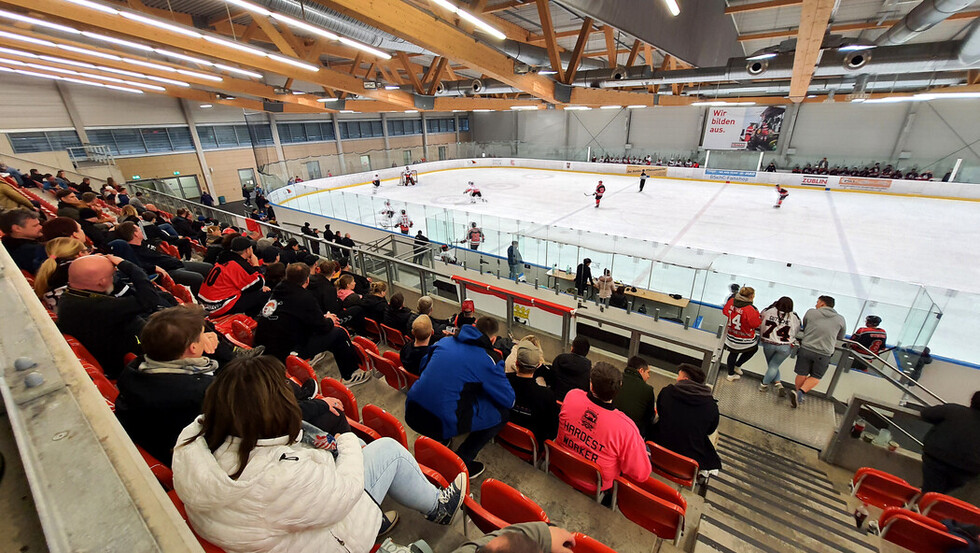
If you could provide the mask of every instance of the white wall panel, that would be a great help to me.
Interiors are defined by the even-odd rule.
[[[135,94],[79,85],[69,85],[68,87],[72,98],[85,127],[110,126],[173,125],[186,124],[177,99],[153,93]]]
[[[887,159],[891,154],[904,121],[908,106],[903,104],[880,104],[868,105],[852,103],[808,103],[801,106],[790,147],[797,149],[797,155],[836,158],[879,160]]]
[[[16,76],[5,73],[0,80],[0,96],[3,100],[0,104],[0,129],[7,131],[16,130],[39,129],[72,128],[72,124],[65,107],[53,81],[42,79]]]

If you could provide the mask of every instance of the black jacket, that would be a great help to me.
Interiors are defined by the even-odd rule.
[[[105,225],[101,223],[94,223],[83,219],[79,224],[85,234],[92,242],[95,247],[96,248],[102,251],[107,251],[108,246],[109,236]]]
[[[265,346],[267,355],[271,355],[285,361],[292,350],[302,352],[313,336],[326,333],[333,329],[333,321],[325,317],[313,295],[306,288],[282,281],[273,291],[269,302],[262,310],[257,318],[257,326],[255,334],[255,344]],[[273,310],[271,302],[277,302]]]
[[[549,388],[538,385],[533,378],[523,378],[514,373],[509,373],[507,376],[515,392],[515,405],[511,408],[509,421],[517,425],[531,430],[534,434],[540,447],[543,447],[544,440],[554,439],[557,433],[559,411],[554,391]]]
[[[145,318],[161,306],[160,297],[142,269],[127,261],[122,261],[117,265],[118,271],[128,278],[131,290],[121,297],[70,288],[62,295],[57,308],[58,320],[57,325],[62,333],[71,335],[80,341],[96,359],[110,379],[117,379],[124,366],[124,356],[128,353],[141,353],[137,337],[145,323]]]
[[[184,266],[182,262],[176,258],[149,247],[145,243],[138,246],[131,245],[134,252],[140,261],[140,266],[149,273],[152,269],[151,266],[157,266],[169,272],[174,270],[183,268]]]
[[[592,363],[588,358],[574,353],[564,353],[555,357],[552,365],[550,386],[554,389],[557,399],[563,400],[568,391],[578,388],[588,392],[590,387],[590,374]]]
[[[45,257],[45,250],[43,245],[34,240],[15,238],[9,235],[4,235],[0,241],[5,248],[14,260],[17,267],[32,274],[36,272]]]
[[[403,333],[405,333],[405,329],[408,325],[408,322],[412,315],[412,311],[405,307],[398,310],[394,310],[389,305],[385,310],[383,318],[382,323]]]
[[[171,224],[179,235],[193,238],[198,236],[200,233],[200,225],[184,217],[173,217],[171,220]]]
[[[384,317],[387,306],[385,298],[369,294],[361,297],[359,304],[364,309],[364,317],[372,319],[379,324],[384,322]]]
[[[409,340],[400,351],[400,358],[402,366],[409,372],[416,375],[421,375],[421,370],[420,365],[422,361],[429,353],[431,348],[431,344],[424,346],[414,346],[414,340]]]
[[[622,387],[613,402],[614,406],[622,411],[634,421],[643,436],[648,436],[647,426],[653,420],[656,406],[654,389],[643,380],[639,373],[635,368],[628,367],[624,370]]]
[[[307,289],[314,297],[321,310],[325,313],[330,312],[338,315],[342,312],[343,308],[337,295],[337,291],[333,282],[328,279],[325,275],[317,273],[310,276],[309,282]]]
[[[659,419],[652,427],[649,438],[656,443],[674,452],[697,461],[701,470],[722,469],[721,461],[709,437],[718,427],[720,417],[717,402],[712,396],[709,387],[687,380],[683,380],[662,389],[657,400],[657,408]]]
[[[353,277],[355,282],[355,286],[354,291],[359,295],[363,296],[369,293],[370,289],[370,281],[367,280],[367,278],[361,275],[353,273],[349,271],[342,271],[341,276],[349,274]]]
[[[580,263],[576,270],[576,275],[574,281],[577,288],[583,288],[587,285],[593,285],[593,279],[590,266],[586,266],[584,263]]]
[[[980,410],[957,404],[947,404],[925,408],[921,413],[922,420],[935,424],[925,436],[923,450],[925,454],[938,459],[961,470],[980,475]]]

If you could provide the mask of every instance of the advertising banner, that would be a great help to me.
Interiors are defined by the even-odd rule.
[[[712,107],[708,109],[702,144],[705,149],[728,150],[775,151],[777,145],[785,108],[781,106],[769,106],[765,107]]]
[[[890,189],[892,181],[891,179],[862,178],[858,177],[840,177],[840,187],[846,189],[882,190]]]
[[[751,182],[755,180],[756,175],[756,171],[727,170],[715,169],[706,169],[704,172],[705,178],[712,180],[717,180],[743,182]]]
[[[811,186],[826,187],[828,184],[829,178],[822,176],[804,176],[801,180],[801,184],[805,186]]]
[[[626,171],[626,175],[639,176],[643,171],[649,176],[667,176],[667,168],[659,166],[632,165],[628,165]]]

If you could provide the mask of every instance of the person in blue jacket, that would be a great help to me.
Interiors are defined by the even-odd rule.
[[[474,458],[507,422],[509,411],[515,402],[515,394],[505,374],[503,361],[496,361],[491,340],[500,329],[496,319],[482,316],[475,325],[463,325],[455,336],[441,340],[431,347],[429,355],[421,361],[422,375],[409,391],[406,402],[406,421],[413,430],[444,443],[456,436],[469,433],[456,452],[466,465],[472,479],[483,472],[485,466]]]

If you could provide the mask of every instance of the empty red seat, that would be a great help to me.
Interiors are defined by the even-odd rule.
[[[384,324],[379,324],[380,328],[383,333],[386,343],[391,347],[399,350],[408,342],[403,332]]]
[[[694,460],[674,452],[651,441],[646,442],[650,458],[653,472],[669,480],[685,487],[693,489],[697,480],[699,469],[698,463]]]
[[[397,390],[403,390],[406,385],[395,365],[388,359],[371,351],[365,351],[370,359],[375,370],[378,370],[384,377],[387,384]]]
[[[482,532],[487,533],[495,531],[512,524],[527,522],[550,522],[544,510],[536,503],[520,492],[506,484],[492,478],[488,478],[482,483],[479,503],[467,496],[464,502],[464,507],[469,517]],[[464,518],[464,533],[468,530]]]
[[[408,449],[407,436],[404,427],[398,419],[383,409],[375,405],[369,404],[364,407],[362,412],[363,424],[374,430],[384,437],[389,437],[401,443],[404,448]]]
[[[495,442],[509,452],[521,459],[534,465],[538,463],[540,450],[533,432],[525,428],[510,422],[508,422],[494,438]]]
[[[919,512],[932,519],[938,521],[949,519],[965,524],[980,526],[980,508],[964,501],[939,493],[931,492],[923,495],[917,503]]]
[[[118,388],[107,378],[101,369],[93,365],[86,360],[79,359],[81,365],[107,403],[108,407],[113,411],[115,410],[115,402],[119,394]]]
[[[356,398],[352,392],[338,380],[328,377],[324,377],[320,383],[320,392],[323,396],[337,398],[342,402],[345,414],[348,418],[356,421],[360,421],[360,414]]]
[[[352,343],[357,353],[358,359],[358,368],[366,372],[370,372],[373,370],[370,359],[364,347],[354,340]],[[358,338],[356,335],[354,338]]]
[[[377,322],[369,318],[364,318],[364,328],[366,333],[369,334],[376,343],[380,343],[383,339],[383,335],[381,330]]]
[[[355,344],[360,345],[365,351],[374,353],[380,356],[380,351],[377,345],[373,342],[365,337],[361,336],[354,336],[352,340]]]
[[[850,486],[852,495],[856,497],[866,505],[870,505],[883,509],[891,507],[905,507],[911,504],[914,498],[921,493],[919,489],[912,486],[906,481],[895,476],[873,468],[863,467],[856,472]]]
[[[137,445],[137,450],[143,458],[158,481],[167,491],[173,490],[173,475],[172,470],[164,465],[141,447]]]
[[[241,320],[231,320],[231,332],[237,340],[251,347],[254,345],[254,337],[253,328]]]
[[[462,472],[466,473],[468,478],[469,474],[464,462],[451,450],[437,441],[425,436],[419,436],[414,443],[414,452],[416,460],[426,477],[435,485],[445,488]]]
[[[352,432],[365,442],[366,444],[383,437],[371,428],[361,423],[348,418],[348,422],[351,427]]]
[[[952,550],[966,547],[967,543],[965,539],[950,534],[941,523],[921,514],[895,507],[885,509],[878,523],[881,539],[900,546],[916,553],[946,553]]]
[[[296,383],[301,386],[309,380],[312,380],[316,385],[314,395],[319,393],[318,387],[317,376],[314,370],[310,364],[304,360],[294,355],[287,356],[285,365],[286,375],[288,377]]]
[[[575,546],[570,549],[575,553],[617,553],[615,550],[584,534],[577,532],[573,534]]]
[[[602,482],[600,469],[596,463],[589,461],[574,453],[564,449],[551,440],[545,440],[545,464],[546,470],[574,488],[593,497],[599,502],[602,488]]]
[[[257,326],[257,321],[254,319],[244,314],[239,314],[235,313],[216,317],[210,320],[217,331],[222,334],[230,333],[232,330],[232,321],[240,321],[249,327],[253,332]]]
[[[639,483],[623,477],[618,477],[614,483],[614,509],[618,510],[628,519],[653,533],[660,539],[672,539],[675,546],[679,544],[683,532],[687,503],[676,490],[652,477],[645,482]]]

